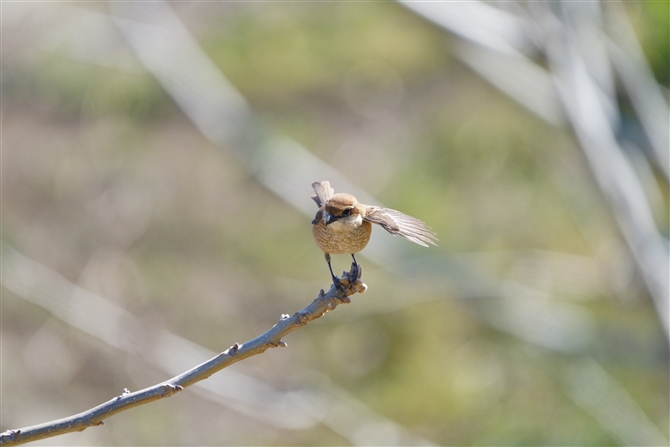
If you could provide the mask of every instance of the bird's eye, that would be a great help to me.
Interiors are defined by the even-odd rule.
[[[352,210],[352,208],[348,208],[343,211],[342,210],[341,216],[345,216],[345,217],[350,215]]]

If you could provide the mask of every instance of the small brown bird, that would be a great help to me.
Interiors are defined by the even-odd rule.
[[[333,189],[328,181],[322,182],[314,182],[312,186],[316,194],[310,197],[315,201],[319,208],[313,221],[312,233],[317,244],[324,253],[334,284],[339,288],[339,281],[332,271],[330,254],[351,254],[354,262],[354,266],[358,266],[354,254],[362,250],[367,244],[370,238],[373,223],[380,225],[387,231],[394,235],[399,235],[415,243],[426,247],[430,244],[437,246],[437,236],[423,221],[392,209],[361,204],[354,196],[344,193],[335,194]]]

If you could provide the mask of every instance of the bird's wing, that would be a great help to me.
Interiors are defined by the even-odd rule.
[[[310,197],[317,203],[320,208],[334,195],[334,190],[330,185],[329,181],[324,181],[322,182],[315,182],[311,184],[316,194]]]
[[[394,235],[399,235],[415,243],[426,247],[430,244],[437,246],[437,237],[430,227],[418,219],[395,210],[386,208],[371,206],[367,206],[367,211],[364,220],[381,225],[385,230]]]

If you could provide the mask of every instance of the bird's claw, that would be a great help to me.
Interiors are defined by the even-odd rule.
[[[338,277],[334,276],[333,279],[333,284],[335,287],[338,294],[338,295],[346,297],[347,295],[344,286],[348,285],[348,279],[347,281],[344,277],[341,281]]]
[[[357,293],[364,293],[367,289],[367,285],[365,285],[361,279],[362,271],[361,265],[357,263],[352,263],[351,270],[348,272],[344,271],[341,278],[333,275],[332,278],[334,286],[338,295],[344,300],[349,295]],[[346,302],[349,302],[348,297]]]

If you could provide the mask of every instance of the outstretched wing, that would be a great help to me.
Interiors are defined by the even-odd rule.
[[[437,237],[430,227],[418,219],[395,210],[386,208],[371,206],[367,206],[367,212],[364,220],[381,225],[385,230],[394,235],[399,235],[419,245],[428,247],[428,243],[437,246]]]
[[[311,184],[316,194],[310,197],[317,203],[320,208],[334,195],[334,190],[330,185],[329,181],[324,181],[322,182],[315,182]]]

